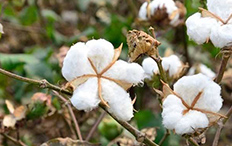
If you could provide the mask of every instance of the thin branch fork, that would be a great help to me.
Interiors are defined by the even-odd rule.
[[[48,81],[44,82],[44,80],[36,80],[20,76],[7,71],[0,68],[0,73],[12,78],[25,82],[32,84],[39,85],[40,88],[49,88],[55,90],[55,91],[63,93],[68,95],[72,95],[72,92],[69,91],[61,88],[50,83]],[[145,136],[145,134],[141,132],[128,123],[123,121],[118,120],[115,116],[110,113],[104,105],[100,104],[99,106],[103,109],[112,117],[120,124],[131,133],[135,136],[138,141],[148,145],[149,146],[159,146],[159,145],[155,143]],[[42,85],[44,86],[41,86]]]

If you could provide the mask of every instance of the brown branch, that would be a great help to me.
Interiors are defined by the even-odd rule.
[[[0,73],[12,78],[25,82],[37,85],[39,85],[40,88],[49,88],[54,90],[68,95],[72,95],[72,92],[63,89],[59,87],[52,84],[45,80],[36,80],[20,76],[4,70],[0,68]],[[148,145],[149,146],[159,146],[159,145],[155,143],[145,136],[145,134],[141,132],[128,123],[123,121],[118,120],[115,116],[110,113],[104,105],[98,105],[102,108],[113,118],[126,129],[135,136],[138,141]],[[63,98],[63,100],[65,99],[64,97],[60,99],[62,100]],[[62,97],[61,95],[60,97]],[[66,99],[65,101],[67,101]]]
[[[0,74],[2,74],[15,79],[25,82],[32,84],[38,85],[41,88],[47,88],[52,89],[59,92],[64,93],[68,95],[72,95],[72,93],[67,90],[61,88],[48,82],[48,81],[44,79],[42,80],[38,80],[32,79],[25,77],[20,76],[13,73],[12,73],[0,68]]]
[[[231,55],[232,51],[232,46],[228,47],[221,48],[223,49],[221,50],[223,54],[223,58],[222,59],[220,68],[216,78],[215,77],[215,82],[218,83],[220,83],[223,77],[224,73],[226,69],[227,63]]]
[[[11,141],[16,144],[22,146],[28,146],[20,140],[18,140],[4,133],[1,133],[2,136],[3,134],[3,136]]]
[[[64,102],[65,102],[66,107],[67,106],[70,113],[70,115],[74,123],[75,128],[77,135],[78,138],[79,136],[79,140],[82,141],[83,141],[83,140],[79,126],[74,113],[70,104],[66,99],[57,92],[55,91],[52,92],[58,97]]]
[[[89,141],[92,136],[96,130],[98,125],[99,125],[102,120],[106,114],[106,113],[107,112],[103,111],[100,116],[91,129],[88,135],[87,134],[87,138],[84,140]]]
[[[232,106],[231,106],[226,115],[228,118],[226,118],[222,119],[224,120],[220,119],[218,126],[219,124],[219,126],[216,132],[212,146],[218,146],[218,144],[221,132],[224,126],[228,120],[232,113]]]

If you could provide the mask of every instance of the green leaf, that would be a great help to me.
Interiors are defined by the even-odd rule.
[[[49,22],[53,22],[59,20],[60,19],[59,15],[57,15],[54,11],[47,9],[43,10],[42,9],[42,13],[41,11],[43,18],[44,16],[47,20],[48,19]]]
[[[30,119],[34,119],[38,118],[42,116],[46,113],[48,109],[45,103],[41,102],[36,102],[29,105],[29,107],[28,111],[29,111],[26,116],[28,120],[29,119],[30,121]]]
[[[38,59],[31,55],[25,54],[6,54],[0,53],[0,61],[1,67],[7,70],[12,70],[19,66],[20,65],[27,64],[31,64],[38,63],[39,61]]]
[[[19,16],[21,24],[26,25],[30,25],[34,23],[38,20],[38,15],[37,10],[35,6],[30,6],[26,8],[25,8],[21,11],[20,16]]]

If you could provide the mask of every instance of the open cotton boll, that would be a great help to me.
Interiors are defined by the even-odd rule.
[[[182,113],[185,108],[182,103],[180,99],[174,95],[170,95],[164,100],[163,104],[163,108],[162,115],[164,128],[165,126],[168,129],[174,129],[175,127],[175,126],[182,117],[183,115]]]
[[[200,70],[199,71],[198,73],[201,73],[211,78],[214,78],[216,75],[212,70],[205,65],[203,64],[198,64],[200,65],[193,66],[191,67],[188,73],[188,75],[193,75],[197,72],[196,71]]]
[[[169,72],[169,76],[172,76],[178,73],[182,65],[182,64],[179,58],[175,55],[170,55],[172,56],[162,58],[162,65],[164,70]]]
[[[154,14],[155,12],[158,8],[162,8],[165,7],[167,12],[169,15],[173,13],[172,12],[178,9],[175,4],[173,0],[153,0],[150,4],[151,10],[151,14]]]
[[[78,42],[80,43],[77,43],[71,47],[66,56],[64,59],[62,70],[62,74],[68,82],[72,80],[76,77],[86,74],[89,74],[94,73],[89,62],[87,58],[88,47],[84,44],[86,43]]]
[[[130,98],[128,93],[122,88],[115,83],[111,81],[103,79],[102,80],[102,95],[104,99],[105,100],[107,101],[110,107],[109,109],[108,107],[109,112],[116,116],[117,118],[118,119],[124,121],[129,121],[133,116],[133,107],[132,102]]]
[[[215,25],[212,29],[212,31],[210,37],[211,40],[214,45],[215,46],[221,48],[225,47],[226,46],[232,45],[232,34],[231,36],[232,28],[232,24],[228,24],[220,26],[222,25],[219,24],[217,25]]]
[[[202,92],[202,94],[195,106],[196,107],[202,109],[208,110],[214,112],[218,112],[222,106],[222,99],[220,95],[221,89],[219,85],[214,82],[208,77],[200,73],[200,74],[195,75],[191,76],[187,76],[183,77],[174,84],[174,92],[175,92],[183,98],[188,105],[192,105],[191,104],[196,96],[197,96],[199,92]]]
[[[145,20],[147,20],[147,6],[148,2],[144,2],[140,8],[139,10],[139,14],[138,14],[140,19]]]
[[[215,14],[220,17],[225,21],[227,20],[232,13],[232,1],[230,0],[207,0],[207,6],[209,11]]]
[[[86,81],[86,82],[82,84],[75,90],[71,99],[70,100],[73,105],[79,110],[82,110],[89,111],[97,107],[100,102],[100,100],[98,96],[98,89],[97,78],[91,78]]]
[[[96,68],[98,72],[98,73],[102,71],[112,60],[114,55],[114,49],[113,45],[109,42],[103,39],[94,40],[94,39],[87,42],[86,45],[88,48],[88,55],[87,53],[88,58],[90,58]]]
[[[148,57],[149,58],[144,59],[142,63],[142,65],[146,75],[145,78],[151,79],[154,74],[155,72],[155,74],[159,72],[157,64],[152,58]]]
[[[190,110],[189,112],[185,114],[181,120],[175,125],[175,131],[176,133],[181,135],[187,133],[191,133],[195,132],[194,129],[202,128],[206,128],[208,126],[209,122],[209,121],[206,115],[205,114],[194,110]]]
[[[203,44],[210,36],[211,32],[211,28],[215,25],[217,25],[217,20],[209,17],[202,18],[200,13],[195,13],[186,20],[187,33],[190,39],[194,40],[197,44]]]
[[[142,82],[144,78],[145,74],[144,70],[143,69],[139,64],[135,63],[128,63],[122,60],[119,60],[115,62],[115,63],[107,72],[103,74],[104,76],[111,77],[118,80],[126,81],[128,83],[132,83],[137,84]]]

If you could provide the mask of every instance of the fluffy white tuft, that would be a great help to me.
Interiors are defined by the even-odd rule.
[[[202,109],[203,109],[214,112],[218,112],[222,106],[222,101],[223,101],[220,95],[221,89],[219,85],[214,82],[208,77],[200,73],[200,74],[195,75],[191,76],[187,76],[183,77],[177,81],[174,85],[174,92],[175,92],[183,98],[188,105],[192,105],[191,104],[196,96],[197,96],[199,92],[203,92],[200,98],[196,104],[195,107]]]
[[[230,32],[232,32],[232,24],[220,25],[222,24],[219,24],[215,25],[212,29],[212,31],[210,37],[211,40],[214,45],[215,46],[221,48],[225,47],[223,46],[228,46],[232,45],[232,36]]]
[[[133,107],[132,102],[129,96],[129,93],[128,93],[122,88],[115,83],[111,81],[103,79],[102,80],[102,95],[104,99],[105,100],[107,101],[110,107],[108,110],[109,110],[109,112],[116,116],[118,120],[127,121],[129,121],[133,116]]]
[[[94,73],[89,62],[87,58],[87,55],[88,49],[84,43],[78,42],[80,43],[77,43],[71,47],[66,56],[64,59],[62,70],[62,73],[66,80],[69,81],[73,80],[74,78],[85,74],[89,74]]]
[[[74,92],[72,98],[70,100],[73,105],[79,110],[82,110],[89,111],[97,107],[100,102],[100,100],[98,96],[98,89],[97,78],[90,78],[84,83],[79,86],[78,87]]]
[[[159,73],[159,70],[157,64],[152,58],[148,57],[149,58],[144,59],[142,63],[143,68],[145,72],[145,78],[151,79],[151,77],[155,74]]]
[[[207,6],[209,11],[215,14],[220,17],[225,21],[227,20],[232,13],[232,1],[230,0],[207,0]]]
[[[189,75],[194,75],[198,69],[199,68],[200,73],[201,73],[213,79],[216,75],[212,70],[205,65],[204,64],[200,64],[196,66],[192,66],[189,71],[188,74]]]
[[[203,44],[209,37],[210,39],[211,29],[214,25],[217,25],[217,21],[215,19],[208,17],[202,18],[200,13],[195,13],[186,20],[187,32],[188,35],[190,39],[194,40],[197,44]]]
[[[147,4],[149,3],[145,2],[141,5],[141,6],[139,10],[139,15],[138,13],[139,18],[143,20],[147,20]]]
[[[163,123],[164,127],[168,128],[166,129],[171,129],[171,130],[175,128],[175,126],[178,122],[183,116],[183,114],[182,113],[185,108],[182,103],[180,99],[174,95],[170,95],[164,100],[163,105],[163,112],[162,110]]]
[[[208,126],[209,122],[209,121],[206,115],[205,114],[194,110],[190,110],[190,111],[186,113],[180,121],[178,121],[178,122],[175,126],[175,131],[176,133],[181,135],[187,133],[193,133],[195,128],[195,130],[199,128],[206,128]]]
[[[109,42],[103,39],[100,39],[96,40],[95,39],[88,41],[86,44],[89,50],[87,55],[89,59],[90,58],[94,65],[97,69],[98,72],[100,72],[112,61],[114,54],[114,49],[113,45]]]
[[[175,4],[173,0],[154,0],[150,3],[151,9],[151,14],[154,14],[155,12],[158,8],[162,8],[165,7],[168,14],[171,15],[174,11],[178,9]]]
[[[128,83],[132,83],[137,84],[142,82],[144,78],[145,74],[144,70],[143,69],[139,64],[135,63],[128,63],[122,60],[117,60],[114,65],[105,73],[103,75],[111,78],[124,81]]]
[[[175,55],[170,55],[172,56],[162,58],[162,65],[164,69],[164,70],[169,72],[169,76],[172,76],[178,73],[179,72],[182,65],[182,64],[179,58]]]

